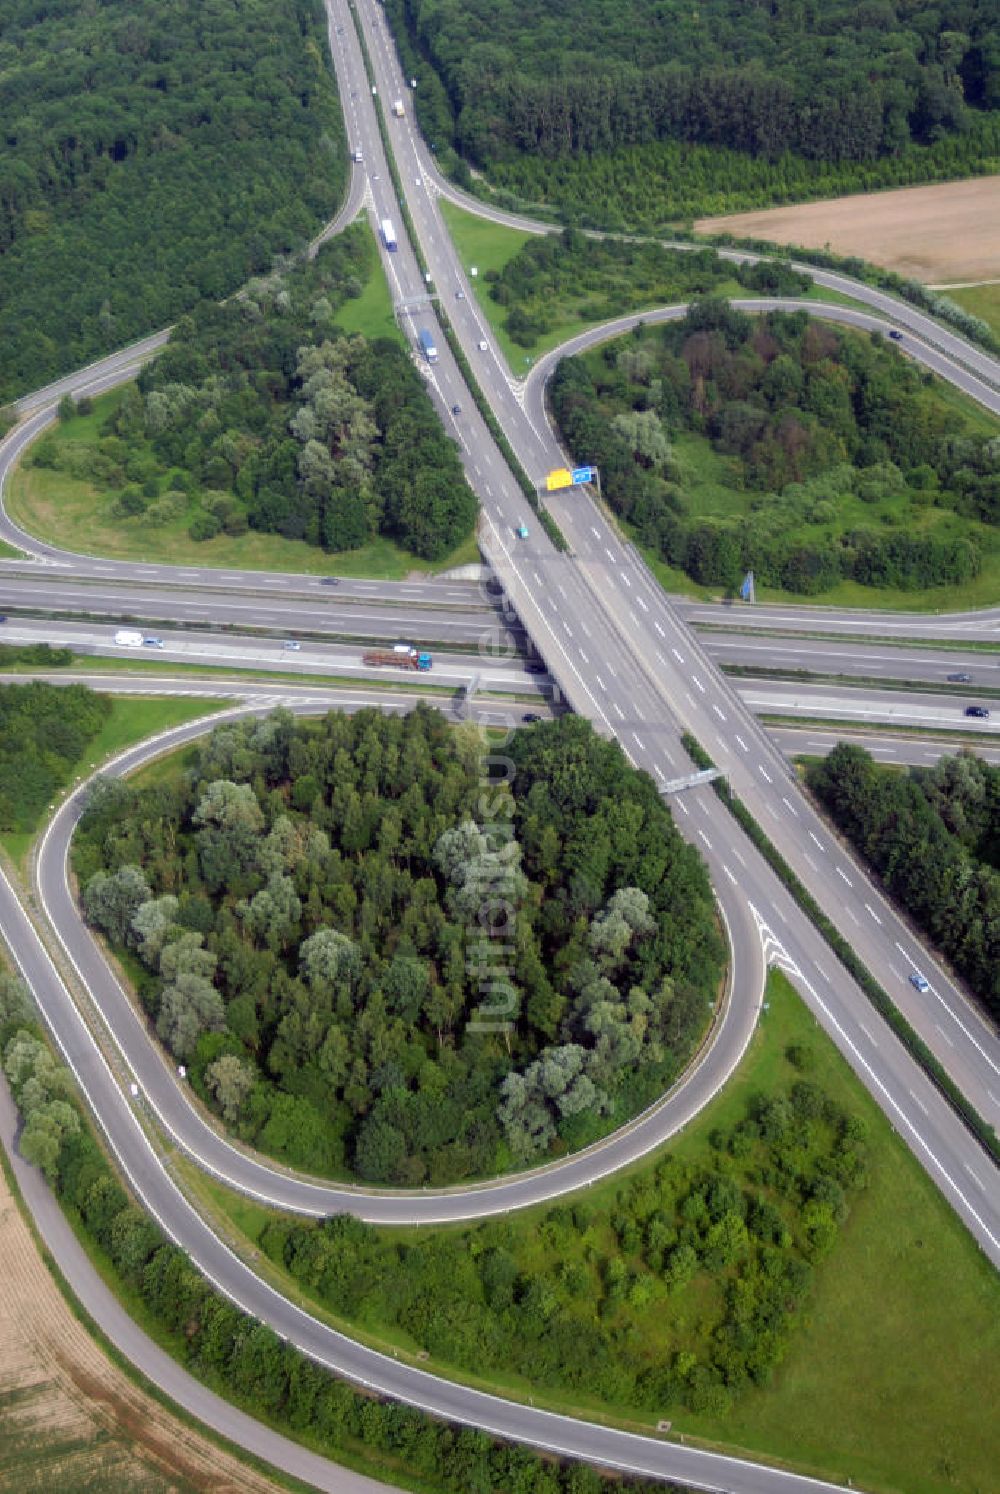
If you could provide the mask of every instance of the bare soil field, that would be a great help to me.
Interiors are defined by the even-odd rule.
[[[108,1359],[70,1310],[41,1257],[0,1170],[0,1432],[0,1490],[18,1494],[81,1494],[85,1490],[106,1494],[274,1494],[274,1485],[185,1426],[139,1389]]]
[[[705,233],[729,232],[739,236],[764,238],[778,243],[830,249],[838,254],[853,255],[930,284],[951,281],[980,282],[1000,277],[1000,175],[963,181],[868,194],[859,194],[833,200],[698,220],[695,229]]]

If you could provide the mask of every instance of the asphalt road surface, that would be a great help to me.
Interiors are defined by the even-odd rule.
[[[429,388],[460,446],[467,471],[484,503],[484,547],[524,624],[569,703],[619,740],[632,760],[664,785],[690,768],[679,739],[684,728],[698,736],[778,847],[981,1112],[995,1121],[999,1109],[997,1037],[840,848],[804,800],[781,755],[633,552],[580,494],[551,504],[574,553],[558,556],[540,531],[473,406],[442,338],[439,364],[427,371]],[[749,1491],[816,1488],[814,1481],[751,1464],[540,1412],[451,1384],[355,1345],[289,1304],[230,1254],[177,1192],[153,1153],[127,1098],[99,1055],[9,888],[3,886],[0,911],[25,972],[139,1196],[209,1275],[258,1316],[339,1371],[450,1418],[607,1465],[696,1484]],[[994,1167],[875,1013],[709,789],[675,795],[680,828],[705,856],[733,935],[736,963],[727,1037],[754,1020],[764,958],[788,968],[799,990],[991,1259],[1000,1261],[1000,1208]],[[467,279],[441,223],[410,116],[390,124],[403,186],[433,278],[488,397],[527,470],[535,477],[564,459],[550,432],[533,418],[525,396],[492,352],[477,351],[483,328]],[[331,0],[329,10],[343,30],[331,38],[343,96],[357,105],[347,119],[364,153],[372,218],[392,216],[401,230],[347,5]],[[54,821],[39,868],[39,889],[77,961],[93,946],[52,903],[66,893],[58,837],[70,828],[72,805]],[[382,99],[401,96],[403,83],[377,7],[362,9]],[[398,300],[419,294],[424,284],[410,246],[401,237],[397,253],[383,257]],[[520,1187],[539,1199],[561,1191],[569,1173],[552,1169],[490,1188],[493,1207],[516,1206],[499,1190]],[[931,335],[919,356],[964,388],[987,388],[981,368],[945,363]],[[165,1067],[138,1023],[134,1054],[149,1085],[156,1086]],[[195,1115],[172,1075],[156,1103],[176,1104],[178,1124]],[[484,1188],[447,1199],[447,1207],[487,1212]],[[906,975],[922,967],[931,989],[918,999]],[[396,1195],[391,1202],[418,1218],[423,1197]],[[691,1087],[722,1052],[721,1038],[708,1051]],[[530,527],[527,541],[514,538],[523,521]],[[432,316],[421,309],[410,332]],[[154,1103],[145,1087],[139,1104]]]
[[[524,1406],[453,1383],[353,1342],[291,1303],[263,1281],[219,1240],[173,1183],[140,1121],[148,1096],[130,1099],[105,1063],[16,898],[0,872],[0,913],[20,967],[44,1008],[51,999],[62,1008],[56,1020],[58,1044],[82,1088],[94,1101],[111,1148],[141,1202],[209,1278],[221,1286],[230,1298],[322,1364],[352,1380],[451,1420],[556,1452],[649,1477],[669,1478],[705,1488],[739,1490],[743,1494],[769,1494],[777,1488],[799,1494],[838,1487],[782,1470],[674,1443],[661,1438],[619,1431]],[[258,1428],[263,1439],[257,1448],[269,1461],[286,1467],[281,1440]],[[160,1377],[141,1344],[129,1354],[144,1370]]]
[[[757,637],[738,631],[726,633],[714,630],[701,633],[704,648],[716,664],[789,673],[804,671],[812,675],[861,679],[878,679],[950,687],[949,676],[962,673],[971,677],[961,688],[971,695],[978,689],[1000,690],[1000,654],[900,644],[869,644],[848,639],[833,641],[782,636]],[[740,630],[742,614],[734,620],[734,627]]]
[[[492,631],[482,653],[443,652],[434,654],[429,670],[414,670],[393,654],[394,663],[366,664],[363,656],[370,651],[364,644],[345,644],[302,636],[302,632],[281,639],[231,633],[221,636],[200,631],[128,629],[159,641],[136,647],[115,644],[116,627],[11,618],[0,630],[0,644],[29,645],[43,642],[81,654],[112,658],[121,663],[164,664],[168,663],[286,673],[290,676],[333,675],[423,685],[433,688],[463,689],[478,679],[480,689],[536,696],[546,690],[545,675],[533,672],[519,656],[491,652],[504,646]],[[394,651],[386,645],[374,651],[388,655]],[[411,634],[401,641],[413,645]]]
[[[180,1408],[241,1449],[273,1464],[277,1453],[283,1471],[328,1494],[392,1494],[393,1486],[351,1471],[282,1436],[238,1409],[196,1379],[139,1328],[89,1259],[39,1170],[24,1161],[16,1147],[18,1116],[5,1078],[0,1074],[0,1144],[5,1149],[22,1196],[42,1240],[76,1299],[83,1304],[90,1318],[119,1351]]]

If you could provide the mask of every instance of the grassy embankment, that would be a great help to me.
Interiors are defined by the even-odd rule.
[[[72,778],[83,777],[97,769],[101,763],[127,747],[159,732],[209,714],[225,706],[228,702],[207,698],[191,699],[171,697],[120,698],[114,697],[110,715],[82,758],[74,767]],[[24,863],[37,832],[36,826],[30,830],[0,832],[0,845],[19,870],[23,870]]]
[[[809,1079],[869,1124],[870,1184],[857,1198],[832,1255],[819,1267],[803,1319],[770,1386],[745,1393],[724,1419],[672,1410],[674,1434],[739,1453],[762,1457],[877,1490],[935,1494],[959,1488],[971,1494],[991,1487],[997,1454],[994,1425],[982,1409],[990,1404],[1000,1348],[1000,1296],[996,1276],[938,1192],[782,976],[772,972],[764,1016],[739,1071],[708,1109],[667,1149],[687,1161],[709,1160],[711,1132],[735,1124],[751,1095],[786,1085],[792,1072],[784,1053],[794,1044],[809,1046],[816,1062]],[[201,1200],[225,1216],[228,1234],[257,1240],[268,1212],[199,1175],[189,1174]],[[564,1410],[636,1426],[651,1420],[628,1407],[569,1400],[510,1376],[493,1381],[505,1394]],[[339,1324],[400,1357],[415,1358],[417,1348],[396,1326]],[[515,1254],[539,1236],[543,1208],[511,1216]],[[588,1210],[610,1215],[623,1174],[587,1191]],[[302,1300],[301,1290],[277,1269],[257,1259],[266,1274]],[[434,1231],[390,1231],[414,1244]],[[435,1359],[436,1372],[468,1379]],[[650,1321],[642,1331],[655,1338],[658,1325]],[[643,1162],[630,1175],[651,1169]]]
[[[429,562],[410,554],[386,538],[377,537],[360,549],[331,554],[304,542],[254,530],[237,538],[222,534],[203,542],[193,541],[188,533],[189,513],[156,528],[137,519],[124,521],[110,515],[110,497],[90,483],[59,471],[31,467],[22,463],[9,476],[4,502],[10,516],[29,533],[45,541],[76,552],[147,563],[164,562],[181,565],[322,574],[399,580],[414,572],[429,573],[480,560],[474,534],[441,562]],[[358,299],[347,301],[338,313],[337,322],[346,332],[403,340],[393,318],[390,295],[379,260]],[[91,413],[58,425],[50,432],[55,442],[97,442],[106,417],[122,398],[121,388],[95,400]]]
[[[966,311],[988,323],[995,333],[1000,337],[1000,281],[978,285],[945,290],[940,293],[963,307]]]
[[[876,589],[845,579],[815,598],[758,585],[757,602],[767,602],[923,612],[947,612],[995,605],[1000,597],[1000,541],[995,531],[983,524],[932,507],[924,512],[942,539],[974,533],[982,544],[982,567],[979,575],[964,583],[919,590],[885,587]],[[671,439],[692,515],[733,519],[746,511],[755,494],[732,486],[730,459],[714,450],[705,438],[683,431]],[[907,496],[883,498],[875,508],[855,495],[838,498],[837,529],[867,528],[874,517],[887,524],[912,526],[912,513]],[[960,413],[979,437],[997,435],[997,421],[972,400],[939,380],[934,391],[941,404]],[[639,545],[649,565],[667,591],[704,600],[719,597],[719,588],[699,585],[681,571],[662,562],[651,548]],[[637,540],[628,525],[616,520],[632,541]]]
[[[514,375],[523,378],[537,358],[593,325],[599,318],[587,314],[587,303],[594,299],[591,290],[570,291],[559,297],[557,306],[551,310],[556,322],[529,351],[511,339],[505,325],[508,308],[499,305],[489,296],[489,286],[484,277],[489,270],[501,271],[526,243],[538,237],[532,233],[503,226],[468,212],[443,198],[440,209],[465,269],[476,266],[478,274],[472,282],[477,301]],[[857,305],[848,296],[814,287],[804,299]],[[734,298],[753,295],[733,278],[721,283],[713,293]],[[649,309],[676,301],[677,296],[657,296],[654,292],[644,307]]]

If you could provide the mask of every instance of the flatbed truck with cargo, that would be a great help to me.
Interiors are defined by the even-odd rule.
[[[432,669],[433,660],[432,655],[413,648],[406,650],[396,649],[386,650],[382,649],[365,651],[362,656],[362,663],[369,666],[379,666],[394,667],[412,670],[425,671]]]

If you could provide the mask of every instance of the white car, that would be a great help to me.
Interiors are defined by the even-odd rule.
[[[137,1098],[139,1095],[139,1088],[137,1083],[133,1082],[129,1086],[130,1093],[133,1099]]]
[[[479,351],[484,352],[488,351],[488,342],[482,338],[478,343],[478,347]]]
[[[282,646],[285,651],[292,651],[296,652],[301,651],[301,645],[298,641],[292,640],[285,640]]]

